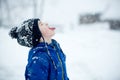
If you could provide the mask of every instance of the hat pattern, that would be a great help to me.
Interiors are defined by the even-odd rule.
[[[15,28],[12,28],[10,32],[10,35],[12,38],[16,38],[19,44],[23,46],[29,47],[33,47],[34,45],[33,40],[34,40],[36,39],[33,39],[33,34],[35,35],[37,33],[33,33],[33,28],[34,30],[35,28],[33,27],[38,27],[38,20],[40,19],[29,19],[25,21],[18,27],[17,26],[15,30]],[[40,30],[39,29],[39,34],[41,34]],[[42,36],[38,36],[39,38]],[[18,36],[13,36],[16,35]],[[34,42],[35,42],[36,41],[34,41]]]

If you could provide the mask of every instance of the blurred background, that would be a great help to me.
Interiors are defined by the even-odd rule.
[[[28,52],[29,52],[29,48],[25,47],[19,45],[15,39],[11,39],[8,34],[10,29],[15,26],[17,26],[25,20],[31,18],[40,18],[42,22],[46,22],[51,26],[57,27],[56,28],[56,34],[53,38],[57,40],[60,43],[64,53],[65,53],[67,58],[66,60],[68,76],[69,76],[70,80],[120,80],[120,9],[119,11],[120,5],[120,0],[0,0],[0,80],[24,80],[24,73],[27,62]]]

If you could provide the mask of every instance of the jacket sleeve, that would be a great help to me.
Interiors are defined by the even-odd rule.
[[[34,56],[32,59],[30,64],[27,69],[27,73],[26,80],[48,80],[48,76],[49,64],[47,59],[42,55],[41,54],[38,58],[38,56]]]

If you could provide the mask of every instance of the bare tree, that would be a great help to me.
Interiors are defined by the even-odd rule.
[[[3,16],[2,11],[2,0],[0,0],[0,28],[2,25],[2,19],[3,21],[2,14]]]
[[[7,15],[6,20],[8,20],[8,25],[9,25],[11,21],[11,17],[10,12],[11,14],[10,9],[9,1],[8,0],[4,0],[4,1],[6,8]]]
[[[33,0],[33,11],[34,17],[38,17],[42,18],[44,10],[45,0],[41,0],[40,2],[37,0]]]
[[[10,10],[9,1],[7,0],[0,0],[0,14],[1,12],[0,19],[0,26],[3,26],[8,27],[8,25],[9,25],[11,21]],[[3,14],[4,14],[4,15],[3,16]]]
[[[37,15],[37,0],[33,0],[33,12],[35,18]]]
[[[39,16],[40,14],[40,18],[42,18],[44,12],[45,0],[41,0],[40,4],[41,2],[40,7],[40,11]]]

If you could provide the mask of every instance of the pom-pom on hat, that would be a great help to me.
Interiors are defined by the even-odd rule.
[[[40,21],[40,19],[27,19],[29,20],[25,20],[19,27],[15,27],[10,30],[9,35],[13,38],[17,39],[17,41],[20,45],[28,47],[34,47],[38,45],[36,44],[38,44],[40,39],[42,36],[41,32],[39,28],[38,21]]]

